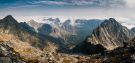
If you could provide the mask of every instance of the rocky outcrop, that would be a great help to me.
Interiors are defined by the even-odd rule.
[[[15,63],[13,62],[18,63],[24,63],[24,62],[21,58],[19,54],[19,52],[18,54],[15,50],[14,52],[14,49],[10,47],[5,43],[1,43],[0,46],[0,63]]]
[[[73,47],[73,51],[74,53],[78,53],[91,54],[89,55],[101,53],[105,51],[106,49],[101,45],[100,44],[94,45],[90,43],[89,42],[88,44],[86,39],[85,41],[79,44],[74,48]]]

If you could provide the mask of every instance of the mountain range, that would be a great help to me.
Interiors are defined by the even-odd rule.
[[[38,23],[35,21],[34,20],[28,21],[28,25],[32,27],[40,33],[43,34],[47,35],[47,34],[56,38],[60,38],[65,42],[68,44],[72,45],[75,44],[75,45],[80,43],[80,42],[84,41],[87,36],[92,33],[93,29],[97,27],[102,21],[103,20],[93,19],[89,20],[81,19],[76,19],[74,24],[75,25],[71,24],[71,20],[69,20],[69,19],[62,23],[60,21],[58,18],[54,19],[50,18],[48,19],[43,19],[44,23]],[[45,34],[45,31],[49,31],[47,32]],[[49,26],[44,26],[47,25]]]
[[[59,18],[54,19],[52,18],[47,19],[43,19],[44,23],[40,23],[33,20],[31,20],[27,22],[18,22],[10,15],[9,15],[4,18],[0,20],[0,62],[5,63],[14,63],[12,62],[19,63],[68,63],[66,62],[73,63],[91,63],[95,61],[95,62],[102,63],[106,63],[110,62],[117,63],[123,62],[121,63],[127,63],[131,62],[131,63],[135,61],[135,45],[135,28],[132,28],[131,30],[126,27],[121,25],[118,21],[113,18],[105,19],[107,20],[91,19],[88,20],[84,19],[76,19],[73,24],[71,24],[72,20],[69,19],[64,22],[60,22]]]

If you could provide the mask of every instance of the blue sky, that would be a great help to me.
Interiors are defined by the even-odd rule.
[[[83,13],[82,15],[88,14],[89,14],[88,12],[94,13],[93,12],[93,10],[103,10],[117,8],[123,8],[125,5],[126,4],[125,1],[121,0],[0,0],[0,9],[1,9],[0,11],[1,15],[13,14],[16,15],[66,15],[66,13],[72,16],[72,15],[75,11],[75,14],[80,15],[79,13],[81,12]],[[82,10],[85,12],[80,11]]]
[[[0,18],[5,17],[3,16],[9,15],[9,14],[17,17],[17,18],[21,16],[52,16],[72,17],[77,17],[82,18],[80,17],[87,18],[101,18],[106,19],[112,17],[116,18],[117,19],[121,22],[124,23],[128,23],[128,25],[134,25],[135,23],[135,0],[0,0]]]
[[[135,2],[134,0],[0,0],[0,15],[3,16],[10,15],[8,14],[19,16],[89,16],[110,17],[122,17],[126,16],[129,17],[135,16],[132,14],[134,14]],[[129,14],[124,14],[127,13]]]

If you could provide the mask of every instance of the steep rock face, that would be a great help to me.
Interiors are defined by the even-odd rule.
[[[77,20],[76,20],[75,24],[77,25],[75,27],[76,31],[75,29],[77,36],[75,37],[77,37],[76,41],[79,42],[81,42],[85,40],[87,36],[91,35],[93,30],[99,26],[103,21],[102,20],[94,19],[84,20],[79,19]]]
[[[135,27],[134,27],[130,30],[133,31],[135,34]]]
[[[112,50],[118,47],[123,47],[123,42],[126,42],[130,40],[135,37],[135,34],[127,28],[123,26],[114,19],[112,18],[108,19],[110,20],[105,20],[98,28],[93,31],[92,35],[88,38],[88,42],[92,42],[90,43],[97,45],[95,44],[100,44],[106,48],[106,49],[111,50]]]
[[[35,34],[35,29],[34,28],[29,26],[26,22],[20,22],[19,24],[22,28],[23,29],[28,32],[32,34]]]

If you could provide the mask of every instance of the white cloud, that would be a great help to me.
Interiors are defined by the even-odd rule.
[[[15,9],[22,8],[26,8],[37,7],[41,5],[17,5],[19,6],[9,7],[5,9]]]
[[[85,6],[85,5],[89,7],[123,7],[125,4],[124,0],[66,0],[58,1],[54,1],[46,0],[48,1],[40,0],[38,1],[34,1],[30,2],[30,4],[41,5],[65,5],[78,6]]]
[[[119,17],[121,18],[116,18],[118,22],[122,24],[124,26],[125,26],[130,29],[134,27],[135,27],[135,21],[134,23],[135,20],[131,18],[125,18]]]
[[[126,3],[127,7],[131,8],[135,8],[135,0],[124,0]]]
[[[127,27],[128,29],[132,29],[134,26],[135,28],[135,24],[134,24],[122,23],[122,25]]]
[[[35,4],[41,4],[54,5],[68,5],[70,3],[59,1],[35,1],[30,3]]]

